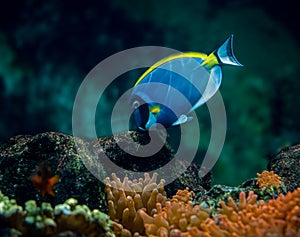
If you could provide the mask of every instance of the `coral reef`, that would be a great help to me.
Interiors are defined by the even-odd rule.
[[[45,201],[55,205],[62,203],[67,199],[71,197],[77,199],[80,203],[84,203],[93,209],[98,208],[103,211],[107,210],[107,206],[105,200],[105,185],[92,175],[90,170],[85,169],[89,166],[92,169],[104,180],[105,177],[113,172],[109,167],[104,167],[102,162],[101,155],[105,154],[117,165],[133,171],[147,169],[155,169],[170,161],[173,156],[173,151],[167,144],[157,153],[152,158],[142,159],[130,155],[121,149],[116,142],[115,138],[120,142],[127,143],[130,136],[135,142],[127,144],[128,149],[133,150],[139,149],[140,145],[149,143],[149,135],[146,133],[141,133],[137,131],[129,131],[113,135],[115,136],[102,137],[94,141],[83,140],[66,134],[51,132],[42,133],[32,136],[28,135],[24,136],[22,135],[11,138],[5,143],[0,146],[0,190],[5,190],[5,195],[15,199],[21,206],[28,200],[35,200],[39,203]],[[205,190],[202,187],[210,188],[210,173],[202,179],[197,176],[201,166],[194,164],[187,164],[182,161],[176,160],[175,165],[168,170],[170,177],[174,178],[174,182],[166,186],[166,190],[170,196],[174,195],[178,189],[183,189],[187,186],[194,190],[195,192],[205,194]],[[29,179],[36,170],[36,166],[47,161],[54,175],[60,176],[59,182],[55,183],[54,198],[48,193],[43,197],[35,188],[34,184]],[[182,170],[186,170],[179,178],[174,175]],[[90,147],[92,147],[95,154],[91,154]],[[117,173],[118,176],[124,176],[124,173]]]
[[[68,231],[89,237],[102,236],[112,237],[113,235],[111,228],[111,222],[108,216],[96,209],[92,211],[85,205],[78,205],[76,199],[67,199],[64,204],[60,204],[52,208],[51,204],[47,203],[42,203],[41,207],[37,207],[35,200],[30,200],[25,203],[25,210],[15,202],[15,200],[11,200],[0,192],[0,228],[7,226],[17,230],[25,236],[51,236]]]
[[[158,181],[157,172],[150,175],[146,172],[143,178],[132,179],[123,172],[122,182],[119,174],[112,174],[111,178],[105,178],[105,185],[91,175],[85,167],[82,159],[75,148],[79,148],[83,151],[91,144],[100,155],[104,152],[115,162],[135,170],[149,162],[145,160],[137,164],[134,157],[126,156],[111,137],[104,137],[91,143],[77,138],[59,133],[43,133],[32,136],[18,136],[11,139],[0,147],[0,189],[4,191],[7,196],[0,193],[0,235],[10,228],[25,236],[56,236],[66,231],[84,236],[120,236],[125,237],[136,236],[180,236],[184,237],[199,236],[211,237],[248,236],[300,236],[300,212],[299,205],[300,201],[299,174],[299,145],[284,149],[270,161],[269,167],[270,171],[264,171],[255,178],[247,181],[238,187],[231,187],[223,185],[215,185],[208,191],[203,188],[210,189],[210,174],[205,178],[201,180],[197,175],[200,169],[195,163],[188,167],[182,162],[178,162],[173,170],[169,170],[170,175],[177,169],[187,168],[185,173],[175,180],[173,186],[166,186],[165,180]],[[54,174],[60,176],[60,180],[56,185],[54,197],[46,194],[44,198],[36,191],[30,179],[36,165],[43,161],[47,160]],[[115,138],[125,142],[129,135],[137,142],[127,149],[138,149],[138,144],[147,143],[148,135],[134,131],[116,134]],[[153,169],[156,165],[160,165],[172,158],[172,150],[166,145],[162,152],[153,157],[162,163],[151,163]],[[94,158],[86,152],[85,162],[93,164]],[[184,185],[188,187],[173,194],[175,188],[179,189]],[[96,209],[105,210],[108,206],[108,216]],[[105,174],[107,170],[99,166],[97,169]],[[287,181],[288,194],[284,189]],[[68,201],[60,202],[65,196]],[[86,205],[77,205],[82,202]],[[107,198],[107,205],[105,198],[105,193]]]
[[[288,192],[286,196],[281,195],[276,199],[268,201],[269,202],[260,201],[256,203],[257,196],[253,192],[249,192],[248,196],[243,192],[240,193],[239,202],[235,203],[232,198],[228,198],[228,204],[221,202],[222,209],[221,210],[221,214],[218,214],[214,219],[210,219],[204,223],[207,225],[213,225],[218,236],[258,236],[262,237],[273,236],[300,236],[300,209],[298,204],[300,203],[300,187],[298,189],[292,192]]]
[[[257,195],[250,191],[248,196],[243,192],[240,193],[239,202],[235,203],[232,198],[228,198],[228,205],[221,201],[221,213],[216,215],[214,218],[209,218],[209,214],[202,208],[197,205],[185,204],[182,202],[172,202],[166,201],[166,208],[161,208],[159,204],[157,206],[158,213],[152,217],[148,215],[142,210],[139,213],[143,219],[145,226],[147,236],[203,236],[210,237],[249,236],[256,236],[260,237],[275,236],[300,236],[300,207],[296,204],[300,203],[300,189],[290,192],[285,196],[281,195],[279,198],[266,202],[262,201],[256,202]]]
[[[0,193],[0,228],[8,227],[13,228],[25,235],[36,236],[48,236],[70,231],[85,236],[152,236],[176,236],[189,237],[194,236],[205,237],[256,236],[260,237],[279,236],[300,236],[300,188],[286,194],[281,194],[276,198],[268,201],[260,200],[253,191],[248,192],[247,196],[245,192],[240,192],[237,202],[229,195],[226,202],[220,201],[219,209],[209,208],[202,204],[195,204],[195,194],[187,188],[183,190],[178,190],[171,200],[167,198],[164,188],[164,179],[157,183],[157,174],[150,175],[145,173],[144,178],[130,181],[126,176],[122,182],[114,173],[111,179],[106,177],[106,191],[109,209],[108,211],[109,217],[97,210],[92,211],[85,205],[78,205],[76,199],[70,198],[63,204],[57,205],[53,208],[49,203],[42,203],[40,208],[34,200],[26,201],[24,212],[22,207],[17,205],[16,201],[7,197]]]
[[[261,200],[257,201],[257,195],[252,191],[248,192],[248,197],[245,192],[239,192],[238,202],[229,196],[227,200],[227,204],[223,201],[220,202],[220,208],[214,215],[212,210],[206,208],[202,205],[197,205],[193,204],[194,193],[187,190],[178,190],[171,200],[157,200],[148,198],[146,206],[139,198],[133,199],[133,194],[136,198],[136,190],[143,193],[140,185],[146,180],[151,180],[153,187],[159,186],[152,180],[156,180],[156,175],[151,178],[146,174],[144,180],[135,181],[131,181],[125,178],[123,182],[113,174],[113,181],[107,180],[107,193],[110,210],[110,215],[115,221],[115,234],[118,236],[137,236],[141,235],[152,236],[201,236],[206,237],[253,236],[265,237],[275,235],[282,236],[300,236],[300,211],[298,203],[300,203],[300,187],[293,192],[289,192],[286,196],[280,194],[278,198],[267,201]],[[156,195],[153,188],[152,194],[147,196]],[[139,225],[144,224],[144,231]],[[139,228],[135,228],[138,224]]]
[[[265,170],[261,173],[257,173],[257,178],[252,178],[244,182],[240,185],[236,187],[229,186],[217,184],[215,185],[203,195],[197,192],[196,195],[196,202],[208,207],[212,209],[214,214],[216,209],[219,205],[220,201],[227,200],[230,196],[234,201],[238,201],[240,192],[249,193],[247,192],[253,191],[257,196],[259,200],[267,201],[273,199],[277,197],[281,194],[285,195],[288,191],[286,186],[284,182],[283,183],[283,178],[278,175],[272,170],[270,171]],[[290,191],[300,187],[299,179],[296,181],[297,174],[293,174],[294,178],[292,176],[291,179],[295,179],[294,183],[289,185]],[[276,170],[276,165],[272,167]],[[289,166],[285,168],[289,171]],[[294,171],[298,168],[293,167]]]

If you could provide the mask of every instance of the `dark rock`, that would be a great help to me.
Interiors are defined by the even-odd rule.
[[[168,197],[171,197],[176,194],[177,190],[181,189],[182,190],[186,188],[187,187],[196,194],[202,197],[203,199],[206,195],[206,191],[210,189],[211,185],[211,173],[209,172],[202,178],[200,178],[199,173],[200,169],[201,169],[199,165],[195,163],[190,164],[186,164],[182,161],[178,161],[177,165],[177,169],[181,169],[186,171],[182,173],[182,174],[171,183],[167,185],[166,185],[165,189],[168,195]]]
[[[86,204],[92,209],[96,208],[105,209],[105,205],[104,185],[98,180],[87,170],[82,162],[81,158],[77,153],[73,137],[65,134],[50,132],[29,136],[17,136],[12,138],[0,147],[0,190],[6,195],[17,200],[18,203],[22,205],[29,199],[33,199],[39,202],[50,202],[53,206],[63,202],[70,197],[77,199],[80,204]],[[36,190],[31,181],[31,177],[37,165],[46,160],[47,160],[54,174],[59,175],[60,179],[55,186],[55,196],[53,197],[47,194],[43,198],[38,190]],[[79,138],[76,143],[84,143]]]
[[[281,150],[278,154],[273,157],[270,158],[268,165],[268,169],[273,171],[278,175],[280,176],[286,187],[287,191],[292,191],[299,187],[300,187],[300,145],[295,145],[293,146],[287,147]]]
[[[173,152],[171,147],[167,143],[156,153],[150,156],[142,157],[138,155],[140,150],[141,145],[146,145],[150,142],[150,138],[148,132],[129,131],[127,132],[120,133],[114,136],[102,137],[98,138],[98,141],[90,142],[90,146],[93,146],[93,151],[101,157],[101,153],[105,153],[110,159],[112,161],[120,167],[126,170],[134,171],[139,172],[149,172],[156,169],[160,168],[171,160],[173,156]],[[161,139],[159,135],[153,132],[153,139],[157,140]],[[117,173],[118,176],[123,178],[124,173]],[[109,171],[107,169],[107,173],[115,172],[115,170]],[[148,153],[147,149],[143,153]],[[124,148],[124,150],[118,145],[120,145]]]
[[[149,132],[129,131],[128,132],[120,133],[114,136],[98,138],[98,141],[91,142],[90,144],[93,148],[93,152],[97,154],[100,160],[103,153],[104,152],[117,166],[123,168],[119,170],[109,169],[109,167],[105,167],[106,174],[116,173],[121,180],[126,176],[127,176],[132,180],[139,177],[134,176],[128,171],[143,172],[150,172],[161,168],[173,159],[175,159],[174,164],[165,170],[164,176],[159,175],[158,179],[165,179],[168,175],[168,180],[172,180],[172,182],[167,184],[165,188],[168,197],[172,197],[180,189],[185,189],[186,187],[195,192],[205,193],[205,190],[210,188],[211,177],[210,172],[203,178],[199,178],[200,166],[197,164],[188,162],[174,158],[174,152],[170,145],[166,142],[162,148],[158,152],[153,155],[145,157],[136,156],[130,154],[138,154],[140,150],[140,145],[147,145],[150,141]],[[151,137],[157,142],[161,139],[160,134],[154,133]],[[119,146],[120,143],[126,150],[121,149]],[[129,139],[132,139],[133,143],[128,143]],[[115,141],[118,140],[118,144]]]
[[[128,154],[129,151],[139,151],[141,145],[149,143],[150,139],[149,134],[136,131],[130,131],[114,135],[116,136],[103,137],[94,141],[84,140],[65,134],[50,132],[38,134],[34,136],[27,135],[14,137],[4,144],[0,146],[0,190],[6,195],[17,200],[20,205],[24,205],[27,200],[32,199],[38,202],[48,202],[54,205],[62,203],[67,199],[72,197],[78,200],[79,204],[86,204],[92,209],[97,208],[105,212],[106,208],[106,201],[103,181],[106,176],[110,176],[113,171],[122,179],[126,174],[131,179],[129,171],[148,172],[158,169],[173,159],[174,154],[170,146],[166,144],[155,154],[149,157],[140,157]],[[210,189],[210,173],[203,179],[199,178],[200,167],[196,164],[191,165],[182,161],[175,159],[174,165],[169,169],[166,175],[170,175],[174,182],[170,183],[166,188],[168,196],[174,195],[178,189],[183,189],[188,187],[195,192],[205,193],[204,188]],[[47,194],[43,198],[40,192],[34,187],[31,178],[37,166],[47,160],[54,175],[59,175],[59,181],[55,186],[55,197]],[[121,167],[119,173],[109,167],[106,167],[103,158],[104,153],[116,166]],[[173,175],[179,170],[184,171],[180,177]],[[122,150],[118,144],[125,144],[126,149]],[[129,137],[135,142],[127,142]],[[158,135],[155,139],[160,139]],[[159,179],[165,179],[160,176]],[[98,178],[94,177],[95,173]]]
[[[223,185],[214,185],[210,190],[206,192],[206,195],[202,195],[198,193],[196,194],[195,203],[195,204],[199,204],[204,208],[208,208],[211,210],[211,214],[214,216],[218,211],[221,206],[220,207],[220,202],[224,200],[227,204],[227,200],[230,196],[236,202],[238,202],[239,198],[239,194],[243,191],[248,194],[249,189],[245,188],[235,187]]]

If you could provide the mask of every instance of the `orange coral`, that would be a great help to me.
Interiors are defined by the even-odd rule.
[[[289,193],[285,196],[281,195],[277,199],[266,202],[262,201],[256,202],[257,195],[253,192],[249,192],[248,196],[243,192],[240,193],[239,202],[235,203],[232,198],[228,198],[228,205],[221,201],[221,213],[212,218],[208,218],[208,213],[198,206],[192,206],[191,203],[186,204],[182,202],[173,202],[167,201],[165,208],[160,208],[158,204],[157,210],[161,210],[152,217],[148,215],[142,210],[138,212],[144,222],[147,236],[179,236],[190,237],[194,236],[217,237],[224,237],[253,236],[257,237],[280,236],[300,236],[300,188],[291,193]]]
[[[257,173],[257,177],[258,176],[256,184],[260,186],[259,187],[261,190],[268,187],[274,187],[277,189],[282,185],[280,176],[279,176],[272,171],[263,171],[261,174]]]
[[[153,217],[150,216],[141,209],[138,213],[144,221],[147,236],[190,236],[191,232],[197,233],[197,236],[206,236],[205,232],[197,228],[201,223],[209,217],[209,212],[204,210],[198,205],[193,206],[191,202],[185,203],[173,198],[172,201],[166,201],[165,206],[163,209],[159,203],[157,205],[157,213],[153,215]]]
[[[229,197],[227,206],[224,202],[221,202],[222,209],[221,214],[219,214],[213,219],[208,220],[200,227],[204,227],[208,225],[212,225],[217,233],[222,233],[217,236],[257,236],[261,237],[274,236],[300,236],[300,209],[299,205],[300,201],[300,188],[299,188],[293,192],[289,192],[286,196],[280,195],[277,199],[271,200],[268,202],[261,201],[255,203],[257,196],[251,191],[249,193],[247,199],[244,192],[240,192],[239,203],[237,204]],[[211,228],[206,228],[207,231],[211,232]]]
[[[138,210],[142,209],[150,215],[152,215],[157,212],[156,207],[156,203],[164,204],[167,199],[164,189],[164,185],[165,181],[162,179],[158,184],[156,183],[157,177],[157,173],[154,173],[151,178],[148,173],[145,172],[144,179],[130,181],[126,176],[122,183],[116,174],[112,174],[112,181],[108,178],[106,178],[106,189],[108,204],[108,213],[111,219],[116,222],[114,226],[117,234],[128,236],[128,229],[132,232],[144,233],[144,225],[142,219],[137,213]]]
[[[109,207],[110,215],[115,219],[114,228],[116,236],[138,236],[146,234],[147,236],[172,237],[224,237],[253,236],[257,237],[278,236],[300,236],[300,187],[293,192],[289,192],[286,196],[280,194],[278,198],[266,202],[262,200],[257,201],[257,196],[252,190],[247,195],[243,192],[240,193],[238,202],[235,202],[231,197],[227,199],[227,204],[220,202],[221,206],[220,213],[212,218],[209,211],[204,209],[199,205],[193,205],[192,200],[194,194],[187,189],[178,191],[171,200],[167,200],[162,186],[155,184],[157,176],[151,178],[146,174],[144,180],[140,180],[141,185],[137,185],[136,181],[129,181],[126,177],[122,183],[116,176],[112,176],[114,181],[107,180],[107,190],[109,198]],[[157,188],[145,196],[148,198],[141,198],[137,195],[144,195],[147,185]],[[160,193],[163,199],[157,199]],[[122,188],[127,187],[125,192]]]
[[[181,202],[188,203],[190,201],[192,201],[195,196],[195,195],[193,191],[189,191],[189,188],[188,190],[187,186],[185,190],[178,190],[176,194],[176,195],[173,196],[172,200],[176,200]]]

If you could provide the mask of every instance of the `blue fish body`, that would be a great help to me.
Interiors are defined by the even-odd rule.
[[[166,128],[187,122],[191,119],[188,115],[189,113],[205,103],[217,92],[222,80],[222,76],[221,65],[226,64],[238,66],[242,66],[235,57],[232,50],[233,34],[216,50],[208,55],[196,52],[191,52],[175,54],[161,60],[148,69],[137,81],[134,86],[130,99],[130,103],[134,111],[133,115],[138,128],[142,130],[148,130],[152,125],[161,124]]]

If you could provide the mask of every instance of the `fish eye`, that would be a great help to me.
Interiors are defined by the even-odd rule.
[[[132,105],[134,109],[136,109],[140,106],[140,102],[137,100],[135,100]]]

